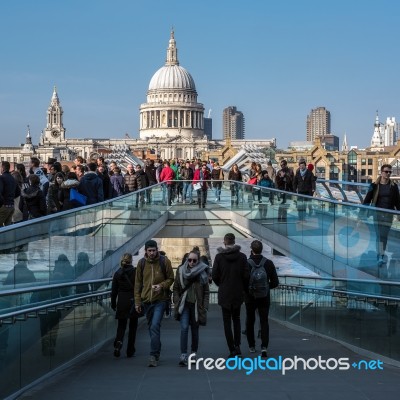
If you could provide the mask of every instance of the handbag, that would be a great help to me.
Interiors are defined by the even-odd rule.
[[[74,205],[78,206],[82,206],[86,205],[87,199],[88,198],[84,195],[78,192],[75,188],[71,188],[70,191],[70,202]]]
[[[202,184],[200,182],[196,182],[198,183],[193,184],[193,189],[196,190],[196,191],[201,189],[202,188]]]
[[[250,178],[247,183],[253,185],[257,184],[257,178],[256,176],[251,178]]]

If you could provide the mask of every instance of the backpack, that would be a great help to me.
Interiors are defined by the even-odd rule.
[[[263,257],[258,265],[251,259],[248,259],[248,263],[251,267],[249,285],[249,294],[256,298],[260,298],[267,297],[269,293],[269,289],[268,276],[266,271],[265,264],[267,262],[267,258]]]

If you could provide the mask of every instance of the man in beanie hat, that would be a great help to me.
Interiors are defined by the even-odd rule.
[[[138,261],[136,272],[135,289],[135,308],[138,313],[142,313],[142,307],[148,322],[151,349],[148,367],[157,367],[160,355],[161,348],[160,333],[161,322],[167,305],[170,299],[170,288],[174,281],[174,275],[170,260],[165,256],[159,254],[157,242],[153,240],[148,240],[145,244],[145,257]]]

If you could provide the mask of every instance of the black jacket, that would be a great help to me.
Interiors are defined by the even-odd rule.
[[[276,176],[276,185],[279,190],[289,191],[293,191],[293,185],[294,175],[293,171],[286,166],[280,170],[278,172]],[[281,173],[283,173],[283,176],[281,176]]]
[[[276,288],[279,284],[279,280],[276,269],[274,263],[270,260],[268,258],[264,265],[267,274],[269,286],[270,290]],[[250,257],[251,261],[252,259],[256,265],[259,265],[263,256],[261,255],[256,255],[252,254]],[[246,303],[255,299],[248,292],[248,286],[245,291],[245,301]],[[269,294],[268,297],[256,299],[260,302],[267,301],[269,305],[270,298]],[[248,263],[248,273],[250,277],[251,267]]]
[[[157,176],[156,178],[157,173],[157,169],[154,164],[153,162],[152,164],[148,165],[146,165],[144,170],[146,174],[149,184],[149,186],[153,185],[157,183]]]
[[[102,180],[103,188],[104,200],[110,199],[111,197],[111,186],[110,177],[108,173],[107,172],[101,173],[97,171],[96,173],[98,177]]]
[[[34,274],[27,266],[26,262],[20,260],[14,267],[13,269],[9,271],[3,285],[11,285],[24,284],[28,283],[37,282]]]
[[[135,172],[131,173],[127,172],[124,176],[123,178],[124,180],[124,189],[125,193],[129,193],[133,192],[137,190],[137,185],[136,176]]]
[[[19,196],[21,192],[19,187],[16,181],[13,177],[9,172],[4,172],[0,177],[0,206],[7,205],[14,205],[14,199]]]
[[[30,186],[21,192],[21,196],[22,196],[26,205],[30,218],[36,218],[41,217],[46,215],[47,211],[46,200],[44,195],[41,189],[37,186]]]
[[[114,273],[112,284],[111,305],[114,310],[116,307],[116,319],[120,319],[129,318],[129,312],[131,308],[134,296],[134,292],[136,269],[132,265],[128,265],[120,268]]]
[[[219,287],[218,294],[218,304],[225,308],[238,307],[243,303],[244,297],[244,291],[247,290],[249,279],[249,273],[247,259],[246,255],[239,251],[241,247],[237,245],[224,248],[218,248],[218,253],[215,257],[212,272],[212,278],[215,284]]]
[[[86,205],[94,204],[100,202],[104,200],[103,184],[101,178],[99,178],[95,172],[89,170],[81,179],[78,188],[79,192],[87,197]]]
[[[141,189],[145,188],[149,186],[148,178],[145,172],[141,169],[135,172],[136,186],[138,190]]]
[[[300,169],[298,169],[295,174],[293,184],[293,188],[294,192],[301,194],[304,194],[312,196],[314,191],[315,191],[315,185],[316,179],[313,173],[307,169],[303,177],[301,176]]]
[[[393,209],[400,210],[400,198],[399,189],[395,182],[391,181],[390,182],[390,191],[391,195],[390,197],[391,203],[389,209]],[[368,191],[364,199],[363,204],[364,205],[374,205],[374,201],[376,202],[377,198],[380,194],[376,192],[379,188],[379,183],[375,182],[370,184]]]
[[[186,169],[186,165],[185,167],[181,168],[181,179],[184,180],[191,181],[193,180],[194,172],[192,168],[191,167],[187,168]]]
[[[60,192],[61,188],[57,183],[53,181],[54,182],[50,182],[49,187],[47,194],[47,202],[48,212],[49,214],[54,213],[55,213],[61,210],[60,196]]]

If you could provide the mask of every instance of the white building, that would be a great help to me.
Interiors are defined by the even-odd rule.
[[[385,125],[379,121],[378,111],[375,119],[374,130],[373,135],[371,141],[371,148],[381,148],[387,146],[394,146],[397,142],[398,122],[397,124],[394,117],[387,117]]]
[[[198,157],[204,152],[221,148],[225,145],[225,140],[209,140],[204,133],[204,109],[203,104],[197,102],[197,93],[194,79],[188,71],[179,65],[176,43],[173,30],[170,35],[165,65],[156,71],[150,81],[147,93],[147,102],[140,105],[140,115],[139,138],[135,139],[127,137],[122,139],[70,138],[66,136],[66,129],[63,124],[63,111],[56,87],[54,89],[46,115],[46,123],[38,144],[33,146],[29,130],[26,139],[26,143],[19,146],[0,148],[0,159],[12,162],[28,162],[31,156],[38,157],[43,163],[51,157],[61,161],[72,161],[79,155],[86,159],[96,158],[100,155],[110,153],[115,147],[120,148],[128,146],[131,151],[141,150],[145,153],[150,151],[163,159],[170,159],[174,158],[187,159]],[[232,147],[239,148],[244,144],[252,143],[262,147],[276,146],[276,139],[270,139],[249,141],[231,140]]]

